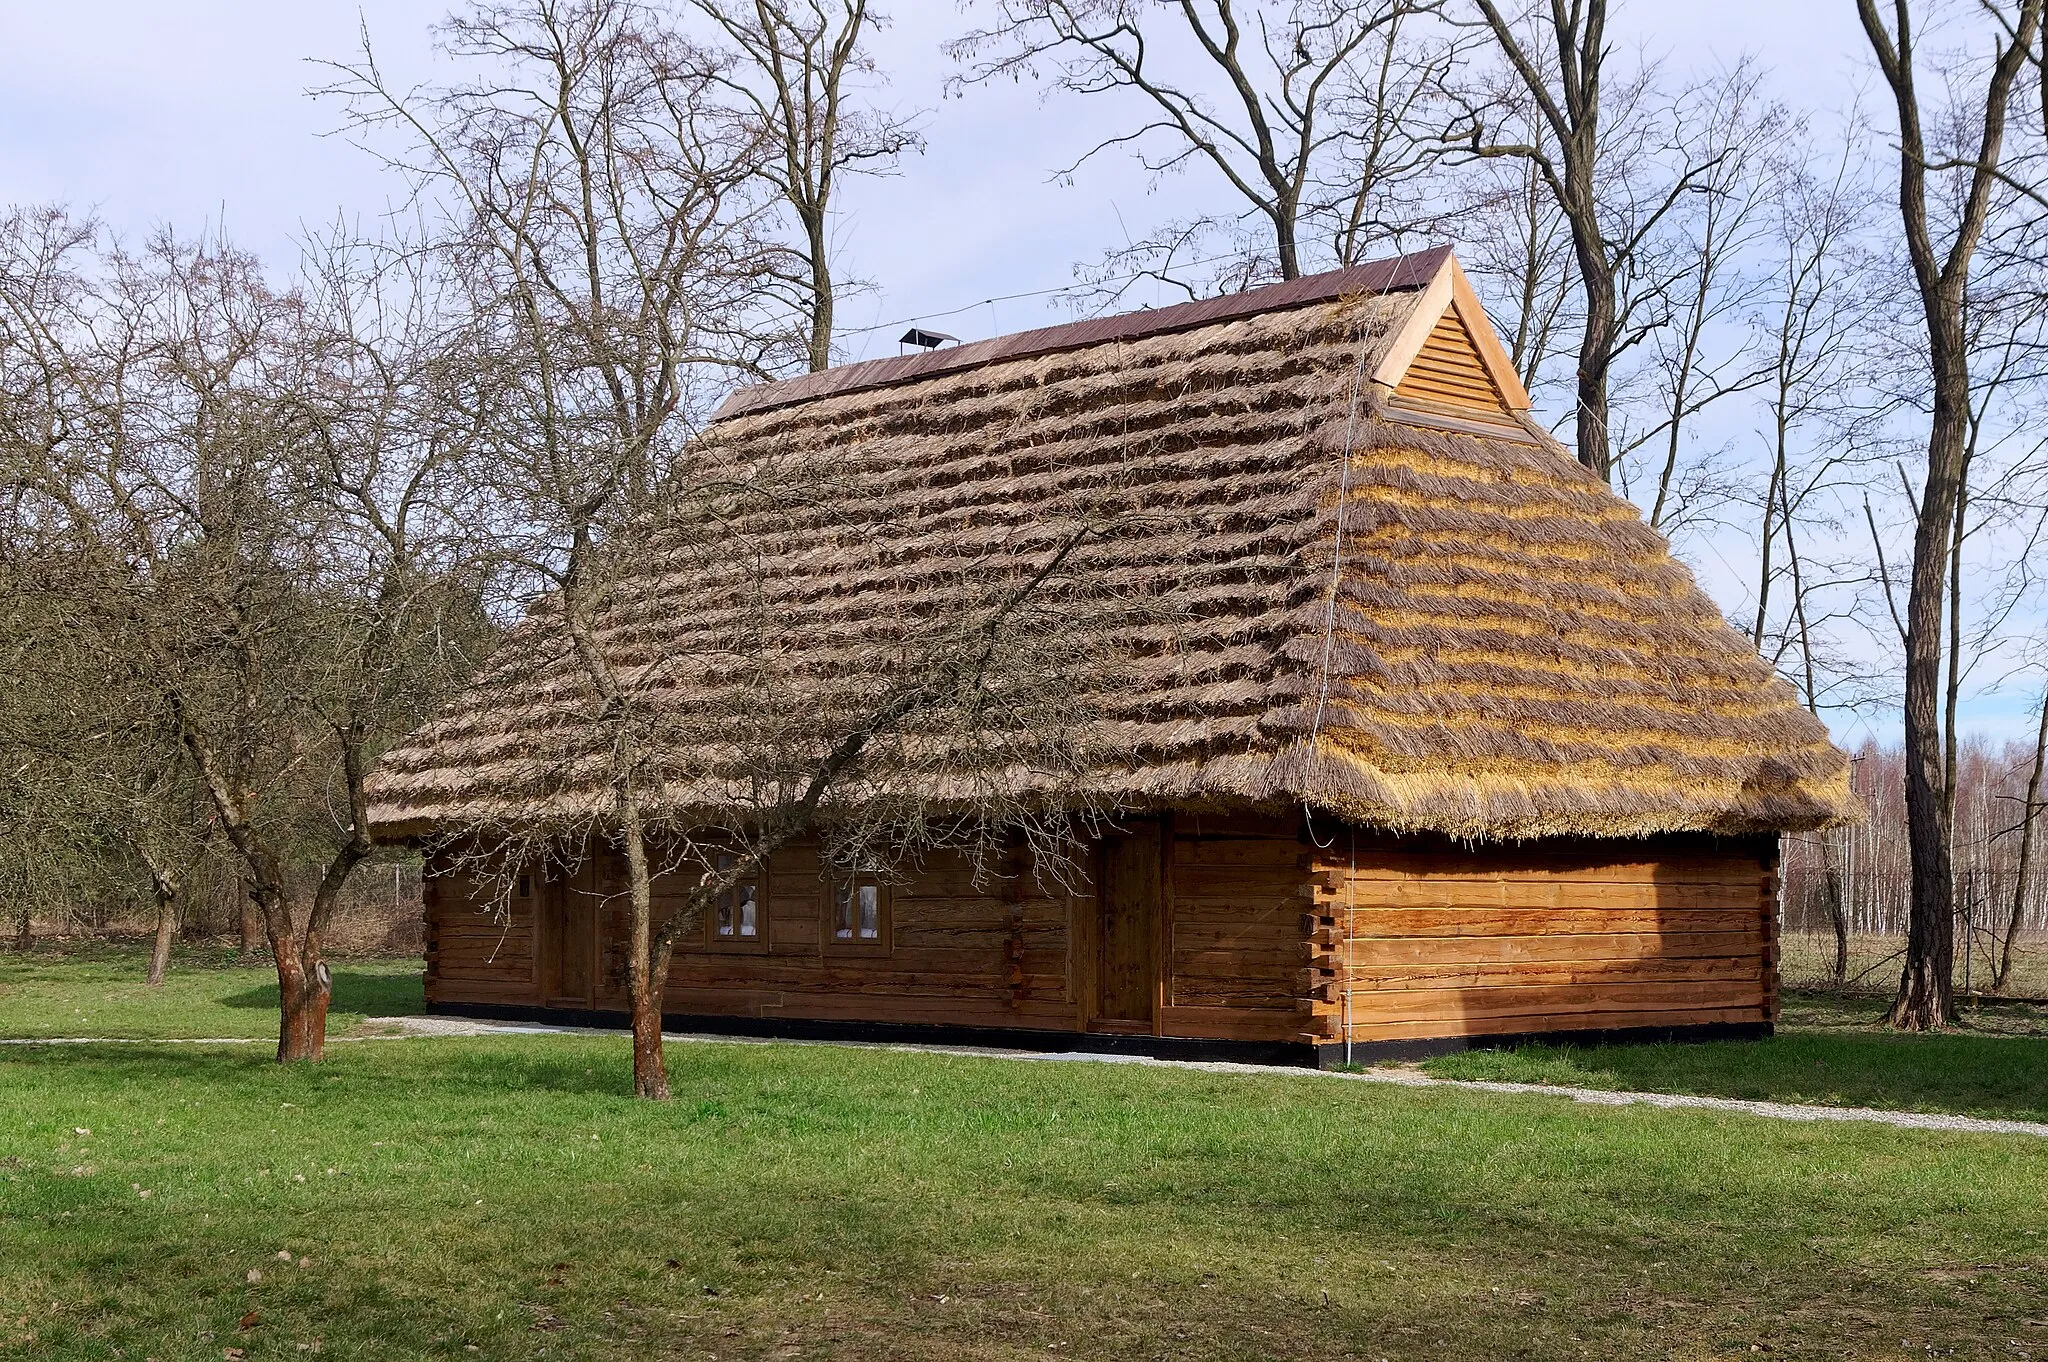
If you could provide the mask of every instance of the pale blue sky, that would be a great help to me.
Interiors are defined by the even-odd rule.
[[[178,0],[8,0],[0,47],[0,198],[91,206],[127,235],[166,221],[187,232],[224,220],[229,236],[273,259],[288,260],[301,229],[342,213],[373,216],[395,192],[369,158],[329,132],[338,114],[304,94],[321,77],[308,58],[350,56],[359,20],[369,28],[386,69],[402,76],[428,73],[428,26],[448,9],[443,0]],[[945,99],[940,42],[969,26],[952,0],[899,0],[877,46],[900,108],[929,110],[929,150],[891,180],[860,186],[850,195],[840,231],[849,265],[881,286],[879,294],[849,309],[848,324],[948,310],[984,297],[1065,284],[1071,263],[1121,238],[1121,218],[1137,231],[1203,188],[1198,179],[1175,180],[1154,193],[1124,162],[1103,161],[1071,188],[1050,184],[1047,173],[1088,144],[1088,111],[1072,100],[1041,105],[1031,88],[992,87]],[[1846,88],[1861,59],[1850,0],[1634,0],[1617,20],[1618,40],[1708,68],[1754,51],[1802,101],[1829,102]],[[945,328],[973,334],[1034,324],[1043,314],[1031,304],[1010,304]]]
[[[223,223],[230,238],[287,267],[302,233],[344,214],[368,224],[400,191],[367,156],[331,132],[339,112],[305,94],[323,78],[309,58],[352,56],[359,22],[368,26],[386,70],[405,80],[432,74],[428,27],[448,9],[443,0],[289,0],[74,0],[66,5],[9,0],[0,40],[0,201],[60,201],[93,211],[129,237],[166,222],[188,234]],[[984,298],[1066,285],[1073,263],[1156,221],[1196,210],[1205,184],[1194,176],[1153,187],[1125,161],[1103,159],[1070,186],[1052,184],[1048,173],[1090,144],[1092,110],[1073,99],[1042,104],[1034,88],[1003,85],[946,98],[940,43],[970,26],[952,0],[896,0],[893,25],[876,42],[898,108],[927,110],[928,148],[892,179],[855,185],[838,223],[845,266],[878,286],[841,309],[843,327],[940,314]],[[1845,107],[1868,67],[1850,0],[1632,0],[1614,21],[1616,42],[1662,54],[1673,66],[1712,70],[1750,54],[1763,62],[1781,96],[1821,113]],[[1019,300],[948,316],[936,325],[970,338],[1058,319],[1048,300]],[[1991,734],[2017,733],[2029,700],[2017,694],[1973,704],[1978,723]],[[1726,597],[1730,585],[1707,544],[1691,553],[1708,588]],[[894,353],[893,334],[876,334],[865,353]],[[1863,725],[1848,721],[1841,736],[1855,741]]]

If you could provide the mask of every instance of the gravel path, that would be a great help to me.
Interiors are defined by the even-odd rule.
[[[1439,1088],[1563,1098],[1582,1104],[1609,1106],[1645,1105],[1665,1109],[1699,1109],[1738,1113],[1774,1120],[1876,1123],[1897,1128],[2048,1137],[2048,1123],[1855,1107],[1844,1107],[1494,1081],[1437,1079],[1407,1067],[1341,1072],[1212,1061],[1176,1061],[1134,1056],[852,1042],[797,1042],[760,1038],[668,1033],[664,1039],[678,1043],[761,1044],[827,1044],[1038,1062],[1078,1062],[1143,1065],[1221,1073],[1297,1077],[1383,1084],[1413,1088]],[[452,1017],[413,1016],[371,1020],[359,1034],[329,1037],[330,1042],[456,1036],[570,1034],[618,1036],[623,1033],[606,1029],[483,1021]],[[66,1037],[42,1039],[0,1039],[0,1045],[159,1044],[183,1045],[272,1043],[254,1038],[128,1040],[112,1038]]]

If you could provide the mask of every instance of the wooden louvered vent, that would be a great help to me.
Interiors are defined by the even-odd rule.
[[[1497,418],[1508,411],[1507,403],[1482,361],[1475,340],[1455,308],[1444,312],[1394,390],[1397,399],[1426,407],[1449,408],[1464,413],[1480,413]]]

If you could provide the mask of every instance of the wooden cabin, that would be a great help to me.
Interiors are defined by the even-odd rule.
[[[834,647],[881,635],[906,578],[873,567],[936,562],[1086,505],[1139,505],[1151,513],[1097,552],[1103,569],[1150,575],[1176,605],[1172,625],[1139,640],[1145,667],[1100,707],[1107,752],[1089,778],[1120,812],[1064,889],[1033,874],[1021,851],[994,868],[936,856],[892,876],[835,874],[812,843],[786,849],[723,900],[676,952],[667,1001],[674,1028],[756,1034],[911,1039],[1326,1063],[1539,1036],[1608,1038],[1764,1034],[1776,1018],[1777,837],[1855,817],[1845,758],[1644,522],[1527,417],[1528,399],[1453,255],[1441,249],[1210,300],[858,364],[734,393],[704,437],[713,458],[830,462],[837,497],[887,499],[891,513],[862,551],[733,521],[792,565],[769,586],[722,577],[716,562],[654,563],[613,633],[695,657],[736,590],[767,591]],[[372,782],[377,834],[430,846],[426,988],[432,1012],[624,1022],[625,889],[619,857],[599,848],[559,876],[521,875],[510,903],[446,859],[468,830],[546,813],[530,755],[547,713],[532,673],[505,663],[451,710],[387,754]]]

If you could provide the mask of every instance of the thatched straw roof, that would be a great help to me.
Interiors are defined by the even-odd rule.
[[[827,465],[839,507],[883,507],[854,545],[843,534],[734,519],[733,538],[782,562],[771,578],[651,561],[612,631],[639,666],[665,655],[686,673],[721,619],[768,598],[821,655],[889,657],[895,621],[988,554],[1042,547],[1061,514],[1081,504],[1146,512],[1088,553],[1096,569],[1161,583],[1173,620],[1132,631],[1141,660],[1091,720],[1106,752],[1091,781],[1129,804],[1304,804],[1369,825],[1479,837],[1806,830],[1857,815],[1844,757],[1638,515],[1522,415],[1528,402],[1453,258],[1432,252],[1216,300],[844,368],[734,394],[704,439],[705,458],[735,469]],[[536,785],[531,760],[549,707],[539,691],[573,692],[574,681],[501,660],[462,703],[387,754],[373,780],[373,822],[387,837],[534,812],[578,796],[573,782]],[[507,649],[530,659],[542,619]]]

